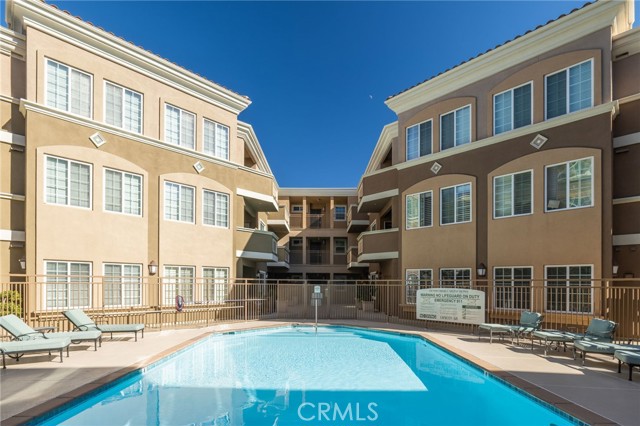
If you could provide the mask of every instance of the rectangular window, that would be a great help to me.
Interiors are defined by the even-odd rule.
[[[229,198],[228,194],[221,193],[207,190],[203,190],[203,223],[206,225],[216,226],[217,227],[228,228],[229,206]]]
[[[165,182],[164,201],[165,220],[171,220],[192,223],[194,223],[194,206],[195,202],[194,195],[195,191],[193,187],[192,187],[170,182]]]
[[[168,104],[165,104],[165,141],[171,144],[188,148],[195,149],[195,114],[189,112]]]
[[[142,267],[138,264],[104,264],[104,285],[103,289],[104,293],[104,302],[105,306],[136,306],[141,305],[142,295],[141,287]]]
[[[292,209],[291,212],[294,213],[302,213],[303,211],[303,206],[301,205],[292,205]]]
[[[204,120],[204,153],[219,158],[227,160],[229,159],[229,128],[221,124],[205,119]]]
[[[532,170],[513,174],[500,176],[494,178],[494,218],[498,218],[525,215],[532,213],[533,196],[532,183]]]
[[[142,133],[142,116],[143,98],[142,94],[109,82],[105,82],[105,123],[136,133]]]
[[[46,279],[45,291],[46,303],[46,308],[71,308],[80,307],[85,308],[90,306],[91,263],[54,261],[45,261]]]
[[[532,83],[528,83],[522,86],[505,91],[494,96],[494,135],[532,124]]]
[[[223,303],[228,299],[229,293],[229,268],[213,267],[205,267],[203,270],[203,274],[205,289],[206,300],[210,302],[219,303]]]
[[[441,151],[458,146],[470,143],[471,139],[471,118],[470,114],[472,106],[468,105],[467,106],[440,116],[440,149]]]
[[[413,229],[432,226],[432,191],[429,191],[421,193],[406,195],[406,229]]]
[[[163,285],[164,289],[163,296],[164,305],[175,305],[177,296],[182,296],[185,303],[192,303],[194,300],[194,286],[195,268],[190,266],[166,266],[164,269]]]
[[[46,169],[45,172],[46,185],[45,192],[45,199],[47,203],[87,208],[91,208],[91,165],[49,156],[45,156]]]
[[[428,155],[432,153],[432,121],[431,120],[406,128],[406,157],[407,161],[424,156]]]
[[[440,286],[444,288],[448,288],[452,287],[459,288],[470,288],[471,268],[444,268],[440,270]]]
[[[418,289],[431,288],[432,286],[432,269],[406,269],[405,294],[405,302],[408,304],[416,304],[416,297]]]
[[[546,177],[546,211],[569,209],[593,206],[593,158],[587,158],[545,167]]]
[[[347,253],[347,239],[345,238],[334,238],[334,254],[339,255],[343,255]]]
[[[578,111],[593,106],[593,81],[592,76],[593,60],[591,59],[586,61],[545,77],[546,115],[546,120],[569,113]]]
[[[109,169],[105,169],[105,196],[104,207],[106,211],[121,213],[140,216],[142,213],[142,176],[138,175]]]
[[[592,266],[546,266],[546,310],[553,311],[579,313],[592,313]]]
[[[51,60],[47,60],[46,91],[46,105],[50,107],[86,117],[91,117],[92,91],[92,76],[86,73],[73,68]]]
[[[441,197],[440,201],[441,205],[441,224],[444,225],[449,224],[471,222],[471,183],[467,183],[451,187],[441,189]]]
[[[344,205],[336,205],[334,209],[334,220],[337,221],[345,221],[347,217],[346,210],[346,206]]]
[[[494,303],[494,308],[529,310],[531,309],[531,291],[532,267],[496,267],[494,271],[495,286]]]

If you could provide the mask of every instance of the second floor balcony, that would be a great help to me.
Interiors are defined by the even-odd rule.
[[[358,206],[354,204],[349,206],[347,216],[347,232],[352,233],[359,233],[364,231],[368,228],[369,224],[369,218],[367,213],[357,213]]]
[[[399,228],[387,229],[363,232],[358,237],[358,263],[372,262],[384,260],[397,259],[399,256],[398,246],[399,248]]]
[[[288,209],[284,206],[279,206],[278,212],[274,212],[268,213],[267,226],[268,224],[269,231],[274,232],[280,239],[286,235],[290,232],[290,215]]]
[[[277,236],[271,232],[248,228],[238,227],[236,231],[236,257],[241,258],[274,262],[278,261],[277,252]]]

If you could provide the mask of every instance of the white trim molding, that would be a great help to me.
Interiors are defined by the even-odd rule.
[[[20,201],[24,202],[26,200],[26,196],[24,195],[15,194],[11,193],[0,192],[0,199],[2,199],[14,201]]]
[[[317,196],[328,197],[332,196],[337,197],[342,197],[357,196],[357,188],[280,188],[279,194],[282,196],[300,196],[313,197]]]
[[[632,145],[639,144],[640,142],[640,132],[635,132],[637,133],[633,133],[613,138],[613,148],[619,148]]]
[[[631,234],[613,235],[613,246],[631,245],[636,245],[640,244],[640,234]]]
[[[22,242],[26,242],[26,235],[25,231],[8,230],[4,229],[0,229],[0,241]]]
[[[366,263],[370,261],[374,262],[378,260],[396,259],[399,258],[399,254],[398,250],[393,252],[387,252],[369,253],[358,256],[358,264]]]
[[[236,195],[251,199],[257,200],[264,203],[268,204],[270,207],[273,206],[274,210],[267,210],[276,212],[279,211],[279,207],[278,202],[272,195],[259,193],[241,188],[236,188]]]
[[[0,142],[14,145],[25,146],[26,139],[24,135],[20,135],[2,130],[0,130]]]
[[[277,256],[273,254],[261,252],[257,252],[240,250],[236,250],[236,258],[246,258],[250,259],[263,260],[273,262],[277,262],[278,260]]]
[[[0,27],[0,52],[16,57],[24,61],[26,53],[26,37],[14,31],[8,29],[4,27]]]
[[[628,197],[613,199],[613,205],[617,205],[624,204],[640,202],[640,196],[631,196],[633,197]]]

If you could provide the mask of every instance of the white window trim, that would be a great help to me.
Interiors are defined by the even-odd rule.
[[[333,254],[336,255],[345,255],[348,253],[349,249],[348,243],[348,239],[343,237],[334,237]],[[341,253],[337,252],[337,248],[336,242],[337,240],[341,240],[345,241],[344,250],[345,251]]]
[[[532,125],[534,122],[534,82],[535,81],[531,80],[527,82],[495,94],[493,96],[493,102],[492,106],[493,112],[493,134],[496,135],[496,118],[495,101],[496,97],[501,95],[507,92],[511,92],[511,103],[512,107],[511,114],[511,129],[504,131],[498,134],[503,134],[514,130],[515,121],[514,94],[515,90],[525,86],[530,85],[531,87],[530,114],[530,125],[520,127],[517,129],[526,127]]]
[[[220,229],[230,229],[230,208],[231,198],[228,194],[218,191],[211,190],[207,189],[202,189],[202,204],[201,208],[202,218],[202,222],[203,226],[212,227]],[[207,192],[215,194],[214,215],[214,224],[209,224],[205,223],[204,208],[204,193]],[[216,211],[218,196],[223,195],[227,197],[227,209],[226,213],[227,219],[227,226],[221,226],[216,224]],[[194,207],[195,205],[195,199],[194,201]]]
[[[412,161],[424,157],[424,156],[419,155],[415,158],[410,160],[408,157],[408,151],[409,153],[408,144],[409,140],[408,139],[408,133],[409,129],[414,127],[419,126],[428,122],[431,122],[430,137],[431,135],[431,153],[427,155],[433,154],[433,126],[434,128],[433,122],[433,118],[408,126],[405,129],[405,161]],[[420,142],[419,138],[418,140],[419,144]]]
[[[544,277],[545,275],[544,287],[548,289],[548,268],[554,268],[564,267],[568,272],[568,268],[573,267],[591,267],[591,278],[590,276],[591,283],[589,287],[590,291],[590,297],[591,301],[590,306],[590,312],[580,312],[565,310],[560,311],[547,309],[547,291],[544,292],[544,307],[546,312],[568,313],[569,314],[575,313],[580,314],[594,314],[594,304],[595,306],[594,295],[593,281],[594,277],[594,264],[560,264],[558,265],[544,265]],[[570,281],[571,279],[567,277],[565,281]],[[569,303],[569,299],[567,297],[567,304]],[[565,284],[564,288],[569,288]]]
[[[197,192],[196,187],[189,185],[179,183],[174,181],[164,180],[163,183],[163,195],[162,193],[163,201],[163,212],[162,216],[164,220],[176,223],[189,224],[196,224],[196,214],[197,196]],[[193,189],[193,196],[194,196],[192,209],[193,215],[193,221],[169,219],[166,216],[166,183],[169,183],[177,185],[181,187],[188,187]],[[179,213],[181,210],[179,207]],[[166,266],[172,266],[171,264]]]
[[[202,147],[202,152],[206,155],[216,158],[226,160],[228,161],[230,157],[230,144],[231,146],[230,138],[231,140],[230,133],[230,127],[214,120],[209,119],[203,116],[202,129],[202,140],[203,138]],[[215,154],[215,143],[216,145],[215,136],[215,126],[221,126],[226,128],[228,137],[227,142],[227,156],[225,157],[219,156]],[[214,125],[214,143],[213,152],[206,152],[205,149],[204,143],[205,127],[207,122]]]
[[[450,270],[454,271],[454,275],[455,277],[455,272],[460,271],[469,271],[469,282],[470,284],[473,280],[472,272],[472,268],[459,267],[455,268],[449,267],[444,267],[439,269],[439,286],[442,288],[443,279],[442,276],[443,271],[448,270]],[[458,280],[454,278],[454,284],[452,288],[458,288],[457,281]]]
[[[93,119],[94,112],[93,103],[94,98],[93,81],[93,74],[87,72],[71,66],[63,62],[49,58],[50,57],[45,57],[44,60],[44,105],[48,106],[48,81],[47,62],[53,62],[64,66],[68,68],[75,71],[86,75],[90,77],[90,94],[89,107],[90,109],[88,118],[84,115],[76,114],[70,111],[70,92],[67,93],[69,101],[68,105],[66,110],[50,107],[59,111],[63,111],[74,116],[86,118]],[[70,88],[69,81],[67,85],[69,92]]]
[[[134,217],[143,217],[144,207],[143,203],[144,199],[144,178],[142,175],[134,173],[124,171],[108,167],[104,167],[103,176],[103,212],[110,214],[116,214],[129,216]],[[136,214],[126,213],[124,211],[119,212],[108,210],[106,208],[106,175],[107,171],[110,171],[120,173],[123,175],[127,174],[140,177],[141,188],[140,189],[140,214]],[[123,211],[124,210],[124,200],[122,200]],[[122,187],[122,196],[124,196],[124,190]],[[116,263],[108,263],[111,264],[118,264]]]
[[[427,288],[433,287],[433,268],[405,268],[404,292],[404,301],[406,304],[413,305],[417,304],[417,296],[415,302],[411,302],[408,300],[409,280],[409,274],[417,272],[418,277],[422,271],[429,271],[431,275],[430,284]],[[421,284],[419,279],[418,281],[418,288],[416,291],[420,289]]]
[[[79,264],[85,264],[89,265],[89,272],[87,284],[89,286],[88,299],[89,304],[85,305],[72,306],[75,308],[89,308],[92,306],[93,296],[93,267],[92,262],[82,261],[75,261],[55,260],[49,259],[43,261],[43,267],[45,284],[42,288],[42,298],[45,309],[62,309],[72,307],[68,305],[63,307],[49,307],[47,297],[47,284],[71,284],[69,280],[65,282],[48,282],[47,279],[48,274],[46,273],[47,269],[47,263],[51,262],[54,263],[66,263],[68,273],[70,270],[70,264],[74,263]],[[71,299],[67,296],[67,302]],[[67,273],[68,278],[72,276]]]
[[[493,177],[493,208],[492,206],[493,214],[493,219],[497,220],[511,218],[515,217],[528,216],[532,215],[534,212],[534,169],[528,169],[524,170]],[[514,193],[513,176],[517,174],[527,173],[525,172],[531,172],[531,212],[522,214],[515,214],[513,213],[510,215],[498,217],[496,215],[496,187],[495,189],[496,179],[503,177],[511,176],[512,186],[511,190],[512,202],[512,211],[514,211],[513,207]]]
[[[188,301],[185,297],[185,303],[193,303],[197,301],[197,286],[196,267],[192,265],[164,265],[163,270],[163,275],[161,281],[162,284],[160,298],[161,302],[164,306],[174,304],[174,300],[166,300],[166,285],[186,285],[178,282],[184,278],[180,276],[183,269],[189,269],[193,271],[193,275],[190,279],[192,280],[190,284],[192,286],[191,290],[192,300]],[[169,277],[167,273],[167,268],[178,268],[178,275],[175,277]],[[176,282],[172,283],[168,281],[175,280]]]
[[[583,209],[586,208],[591,208],[595,206],[595,195],[594,191],[595,183],[595,157],[591,156],[592,157],[587,157],[546,165],[544,169],[544,205],[545,213],[552,213],[562,211]],[[559,165],[566,165],[568,170],[568,164],[572,162],[583,161],[581,160],[591,159],[591,171],[592,175],[591,182],[591,203],[590,205],[575,207],[569,207],[566,201],[567,207],[548,210],[547,189],[547,169]],[[568,202],[570,181],[569,181],[567,173],[567,183],[566,200]]]
[[[104,80],[103,92],[104,96],[103,105],[103,122],[107,125],[122,129],[129,132],[140,135],[144,134],[144,95],[139,92],[129,88],[107,80]],[[141,108],[140,113],[141,123],[141,127],[139,132],[134,130],[124,128],[124,121],[125,109],[123,104],[121,115],[121,119],[123,124],[122,128],[112,124],[108,124],[106,120],[107,102],[107,98],[106,94],[107,90],[107,84],[117,87],[122,91],[124,102],[124,91],[127,90],[141,96]]]
[[[302,247],[303,245],[303,241],[302,237],[292,237],[294,238],[290,238],[290,246],[293,247]],[[294,245],[294,241],[296,242]]]
[[[224,285],[227,291],[229,291],[231,287],[230,278],[230,267],[210,266],[205,266],[201,268],[202,274],[202,283],[200,291],[201,295],[200,299],[210,304],[224,304],[226,300],[219,300],[211,299],[207,293],[207,285],[213,284],[214,286],[218,284]],[[219,282],[215,282],[221,278],[209,277],[205,277],[205,271],[207,269],[216,271],[221,270],[225,270],[227,275],[225,283]],[[213,282],[212,284],[206,283],[207,280],[212,280]]]
[[[473,187],[472,182],[466,182],[459,184],[453,185],[446,187],[440,188],[440,200],[439,198],[440,206],[439,212],[440,220],[440,226],[446,226],[455,225],[473,222]],[[442,209],[443,204],[442,201],[442,191],[446,189],[453,188],[460,186],[467,185],[467,183],[470,187],[470,201],[469,205],[470,213],[468,221],[462,221],[458,222],[456,221],[446,224],[441,222],[443,218]],[[457,196],[454,199],[454,214],[457,218]],[[450,268],[444,268],[447,269],[452,269]]]
[[[595,76],[594,75],[594,57],[581,62],[579,62],[544,76],[544,117],[545,121],[554,119],[566,115],[575,113],[593,107],[595,102],[594,95]],[[547,79],[550,77],[563,72],[567,73],[570,68],[584,64],[587,62],[591,62],[591,91],[590,95],[591,103],[589,107],[582,109],[578,111],[570,112],[570,84],[568,74],[566,81],[566,113],[552,118],[548,118],[547,101]]]
[[[105,306],[120,306],[124,307],[135,306],[141,306],[144,295],[143,294],[142,278],[143,272],[143,264],[130,263],[104,262],[102,269],[103,281],[102,283],[103,293],[101,297],[103,302]],[[115,305],[107,304],[104,295],[104,289],[105,283],[104,281],[108,278],[106,274],[106,266],[118,266],[122,267],[127,266],[140,266],[140,277],[130,277],[131,278],[138,278],[139,280],[138,285],[140,289],[140,296],[139,300],[137,304],[128,304],[124,302],[124,292],[122,293],[120,303]],[[131,284],[133,283],[126,283],[120,282],[119,285]],[[129,277],[119,276],[119,279],[129,278]]]
[[[44,157],[44,174],[43,172],[44,180],[43,200],[45,204],[55,206],[62,206],[70,208],[74,208],[84,210],[93,210],[93,185],[94,181],[93,170],[93,164],[69,159],[68,158],[45,154]],[[67,204],[53,203],[47,201],[47,158],[53,158],[63,160],[69,163],[75,163],[89,166],[89,174],[90,178],[89,187],[89,207],[75,206],[70,204],[70,166],[67,170]]]
[[[405,197],[405,211],[404,209],[405,217],[405,230],[409,231],[410,230],[422,229],[429,228],[433,227],[433,215],[434,205],[433,190],[430,190],[417,193],[407,194]],[[427,193],[431,193],[431,210],[430,225],[424,226],[409,227],[407,221],[408,223],[408,216],[407,212],[408,208],[408,197],[416,195],[426,194]],[[418,222],[420,222],[420,217],[418,217]],[[420,214],[420,209],[419,212]]]
[[[531,289],[529,301],[530,307],[534,306],[533,305],[534,293],[533,288],[534,274],[534,270],[533,266],[524,265],[522,266],[494,266],[493,271],[493,288],[494,286],[493,302],[492,304],[494,309],[497,309],[513,311],[524,311],[528,308],[497,308],[496,305],[497,298],[496,294],[498,286],[495,284],[497,280],[496,277],[496,269],[511,269],[513,277],[513,269],[523,269],[528,268],[531,272],[531,280],[532,282],[530,286]],[[512,289],[514,288],[513,283],[514,279],[512,277],[510,288]]]
[[[189,150],[196,151],[198,143],[197,127],[197,114],[167,102],[164,102],[165,107],[163,111],[164,130],[163,137],[163,142],[164,142],[172,146],[178,146],[183,149]],[[175,144],[167,140],[167,120],[166,118],[167,106],[180,110],[180,127],[179,131],[180,139],[178,144]],[[182,138],[181,125],[182,127],[182,118],[183,114],[191,114],[194,118],[193,134],[194,133],[193,147],[186,146]]]
[[[347,206],[345,205],[339,204],[341,205],[335,205],[334,208],[334,221],[343,222],[347,220],[347,215],[348,211],[347,210]],[[336,218],[337,208],[339,207],[343,207],[344,209],[344,219],[338,219]]]
[[[303,213],[303,205],[297,204],[293,204],[291,209],[291,213]]]
[[[455,128],[457,123],[456,112],[463,109],[469,107],[469,142],[463,145],[471,144],[473,141],[473,136],[472,132],[473,126],[472,127],[473,119],[473,108],[471,103],[468,104],[453,110],[447,112],[440,115],[439,124],[439,148],[441,152],[444,151],[461,146],[458,142],[455,133]],[[442,144],[442,117],[452,113],[454,114],[454,146],[450,148],[443,149]]]

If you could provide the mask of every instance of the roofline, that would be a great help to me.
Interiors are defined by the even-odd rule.
[[[249,98],[224,87],[157,55],[77,17],[73,16],[39,0],[6,0],[5,19],[12,31],[23,33],[25,28],[30,26],[111,60],[117,59],[126,67],[149,74],[158,79],[205,101],[220,107],[237,115],[251,104]]]
[[[255,159],[259,169],[263,172],[268,174],[275,178],[269,165],[265,155],[262,149],[256,134],[252,126],[249,124],[238,120],[237,125],[238,137],[243,139]]]
[[[280,196],[353,196],[357,196],[357,188],[280,188],[279,193]]]
[[[600,0],[585,6],[535,29],[458,65],[453,68],[387,99],[384,103],[398,115],[415,107],[437,99],[461,88],[494,74],[499,70],[503,70],[538,56],[546,52],[609,26],[612,27],[612,35],[617,35],[630,29],[634,21],[634,0]]]
[[[368,174],[376,170],[377,166],[380,164],[387,152],[391,144],[392,139],[398,137],[398,121],[384,125],[364,173],[364,175]]]

